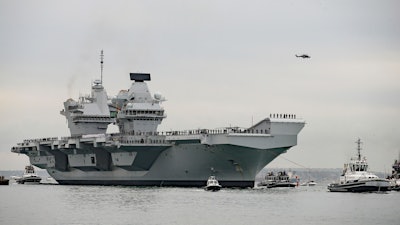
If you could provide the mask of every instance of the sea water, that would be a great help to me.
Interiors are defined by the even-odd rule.
[[[312,187],[305,187],[270,189],[223,189],[217,192],[209,192],[199,188],[135,187],[111,186],[74,186],[52,185],[31,185],[11,184],[7,186],[0,186],[1,203],[0,208],[0,224],[144,224],[148,225],[155,224],[265,224],[273,225],[296,224],[318,225],[323,224],[335,224],[374,225],[378,224],[393,225],[400,225],[400,192],[374,193],[334,193],[328,192],[325,185],[320,185]]]

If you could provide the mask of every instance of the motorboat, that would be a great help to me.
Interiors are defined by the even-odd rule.
[[[314,186],[318,184],[314,181],[312,180],[311,180],[309,181],[308,181],[304,183],[301,184],[301,186]]]
[[[343,172],[339,179],[339,182],[332,183],[328,185],[328,190],[332,192],[367,192],[388,191],[390,186],[389,180],[380,178],[373,173],[368,171],[368,164],[366,158],[361,156],[361,142],[359,138],[356,143],[357,143],[357,149],[358,153],[356,157],[351,158],[350,162],[344,165]]]
[[[25,171],[23,175],[23,176],[16,180],[18,184],[39,184],[42,178],[37,175],[35,171],[33,166],[31,165],[29,165],[25,167]]]
[[[222,187],[216,179],[215,176],[210,176],[207,181],[207,186],[206,184],[205,190],[210,191],[219,191],[221,188]]]
[[[258,184],[258,186],[263,187],[271,188],[280,187],[294,187],[298,186],[298,180],[297,178],[293,178],[285,171],[280,171],[275,174],[274,172],[270,172],[266,175],[264,180]]]

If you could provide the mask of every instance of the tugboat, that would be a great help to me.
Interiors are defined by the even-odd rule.
[[[283,187],[294,187],[298,185],[297,179],[292,179],[286,171],[279,171],[275,176],[274,172],[270,172],[265,176],[265,180],[259,183],[258,186],[263,186],[268,188]]]
[[[25,172],[22,177],[16,180],[18,184],[39,184],[41,180],[41,177],[40,177],[36,174],[33,166],[31,165],[29,165],[25,167]]]
[[[357,157],[351,159],[350,163],[344,165],[343,174],[340,176],[339,183],[333,183],[328,186],[328,190],[332,192],[367,192],[388,191],[390,186],[389,184],[389,180],[380,178],[374,174],[368,171],[368,164],[365,157],[362,157],[360,152],[361,150],[361,142],[359,138],[356,143],[357,143],[357,150],[358,152]]]
[[[207,187],[206,185],[205,190],[210,191],[219,191],[221,189],[221,185],[219,183],[216,179],[215,176],[210,176],[207,181]]]
[[[400,158],[399,156],[399,160],[395,160],[395,161],[392,167],[393,168],[392,173],[393,174],[389,177],[388,178],[390,182],[390,188],[391,190],[400,191]]]
[[[9,185],[9,180],[4,178],[4,176],[0,176],[0,185]]]

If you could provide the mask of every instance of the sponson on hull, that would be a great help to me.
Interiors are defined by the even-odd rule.
[[[361,142],[359,138],[356,143],[358,144],[357,150],[358,152],[357,157],[351,159],[350,163],[344,165],[343,175],[341,175],[338,183],[333,183],[328,186],[328,189],[332,192],[365,192],[384,191],[388,191],[390,185],[388,179],[382,179],[370,172],[368,172],[368,164],[365,157],[362,157],[360,152],[361,150]]]
[[[29,139],[12,147],[12,152],[26,154],[33,165],[47,170],[50,175],[60,184],[121,185],[154,186],[189,186],[202,187],[210,174],[217,174],[220,184],[225,187],[253,187],[256,174],[275,158],[297,144],[297,136],[306,123],[292,114],[274,114],[247,128],[231,127],[219,129],[196,129],[192,130],[159,132],[157,128],[166,117],[162,103],[166,99],[160,94],[151,95],[146,82],[151,81],[150,74],[142,73],[131,73],[130,78],[133,82],[129,89],[120,91],[115,98],[109,99],[101,81],[95,81],[92,87],[92,94],[77,101],[70,99],[64,103],[64,109],[60,113],[67,118],[71,137]],[[110,134],[106,132],[108,124],[116,123],[119,128],[119,133]]]

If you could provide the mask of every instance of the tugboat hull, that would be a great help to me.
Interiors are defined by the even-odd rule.
[[[218,191],[222,188],[219,186],[209,186],[205,188],[207,191]]]
[[[40,184],[41,178],[39,177],[31,177],[27,178],[22,178],[18,180],[17,181],[18,184]]]
[[[369,181],[361,181],[343,184],[332,184],[328,186],[329,191],[334,192],[373,192],[388,191],[390,186],[388,181],[384,180],[373,180]]]
[[[269,188],[285,187],[296,187],[296,184],[290,183],[277,183],[273,184],[267,184],[266,187]]]

